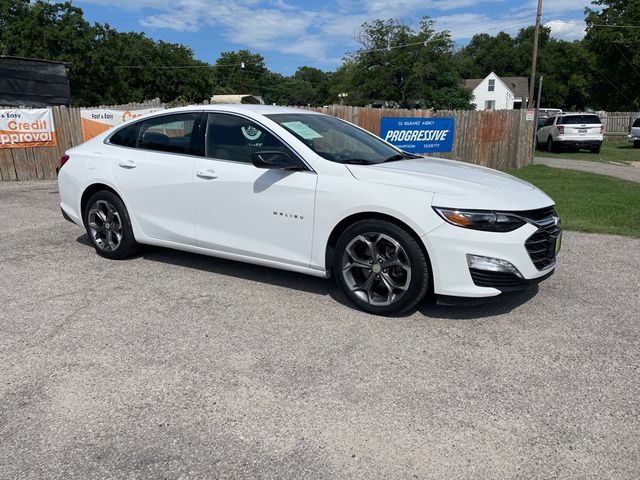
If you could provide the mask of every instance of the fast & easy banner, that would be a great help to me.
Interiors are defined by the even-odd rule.
[[[157,107],[153,108],[130,110],[94,109],[81,109],[81,119],[83,136],[83,140],[86,141],[113,127],[121,124],[127,121],[146,114],[162,110],[162,108]]]
[[[0,148],[17,148],[51,146],[56,146],[57,144],[52,112],[50,108],[42,109],[0,109]]]

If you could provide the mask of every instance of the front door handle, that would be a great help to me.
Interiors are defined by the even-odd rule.
[[[136,168],[137,165],[135,161],[131,160],[120,160],[119,162],[119,166],[123,168],[129,169]]]
[[[196,175],[201,178],[206,179],[214,179],[218,178],[218,174],[214,171],[209,169],[205,170],[201,170],[196,172]]]

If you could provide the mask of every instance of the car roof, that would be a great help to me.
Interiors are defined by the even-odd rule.
[[[185,112],[186,111],[225,111],[239,113],[250,113],[262,115],[290,113],[303,114],[318,114],[318,112],[297,108],[270,105],[248,104],[212,104],[208,105],[193,105],[182,107],[178,107],[161,111],[164,113],[175,111]]]
[[[572,112],[570,113],[564,113],[557,116],[564,116],[562,117],[569,116],[582,116],[589,115],[598,116],[598,114],[594,112]]]

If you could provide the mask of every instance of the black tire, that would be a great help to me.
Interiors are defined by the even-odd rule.
[[[633,143],[633,147],[636,148],[640,148],[640,141],[634,141]]]
[[[425,297],[430,284],[429,263],[428,258],[412,235],[399,225],[388,221],[373,219],[357,221],[344,231],[337,242],[334,255],[333,272],[335,279],[346,295],[359,309],[378,315],[396,315],[404,313],[413,308]]]
[[[111,259],[124,259],[136,253],[140,248],[134,236],[129,215],[124,203],[117,195],[110,191],[105,190],[97,192],[90,197],[83,213],[83,218],[88,237],[99,255]]]
[[[552,137],[550,136],[547,141],[547,150],[551,153],[557,153],[558,151],[558,147],[557,143],[553,141]]]
[[[598,154],[601,152],[601,144],[599,144],[599,145],[591,147],[590,148],[591,153]]]

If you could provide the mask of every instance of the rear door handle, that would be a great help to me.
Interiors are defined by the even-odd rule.
[[[119,162],[119,166],[123,168],[129,169],[136,168],[137,165],[135,161],[131,160],[120,160]]]
[[[201,178],[206,179],[214,179],[218,178],[218,174],[214,171],[209,169],[205,170],[201,170],[196,172],[196,175]]]

